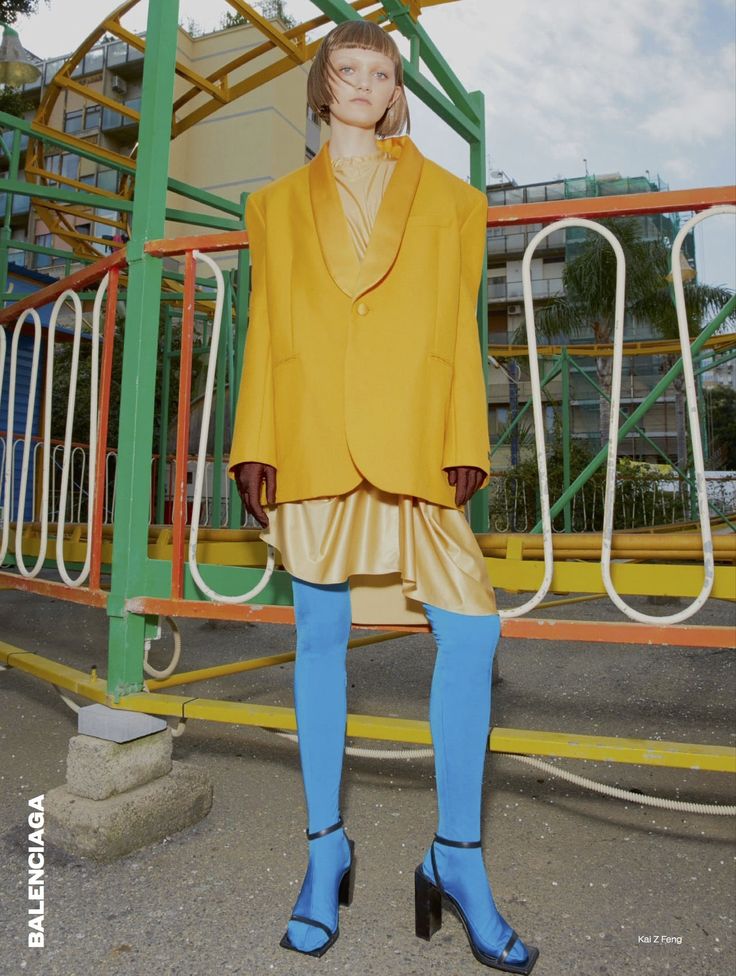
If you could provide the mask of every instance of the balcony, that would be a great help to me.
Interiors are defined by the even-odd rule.
[[[509,282],[503,279],[489,278],[488,287],[488,300],[495,303],[508,302],[523,303],[523,286],[521,281],[515,282]],[[532,294],[534,299],[547,299],[563,292],[562,278],[551,278],[549,279],[532,279]]]
[[[137,129],[137,123],[122,113],[112,109],[104,108],[102,112],[102,131],[107,135],[128,135]],[[141,103],[141,97],[131,98],[122,103],[140,113]]]
[[[492,255],[519,255],[523,253],[528,245],[541,228],[541,223],[523,228],[516,228],[511,231],[506,228],[488,228],[488,252]],[[539,244],[535,250],[535,254],[540,254],[551,251],[564,251],[566,243],[566,233],[565,228],[552,233]]]

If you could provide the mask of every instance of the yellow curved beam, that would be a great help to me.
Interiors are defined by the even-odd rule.
[[[578,345],[574,344],[563,345],[538,345],[537,350],[539,356],[560,356],[564,348],[572,358],[595,357],[609,357],[613,355],[613,344],[604,344],[587,343]],[[623,343],[623,356],[648,356],[658,354],[680,354],[680,343],[678,339],[656,339],[628,342]],[[524,345],[499,345],[489,344],[488,351],[495,359],[522,358],[528,356],[528,347]],[[722,351],[736,346],[736,332],[713,336],[704,343],[704,347]]]
[[[230,6],[244,17],[264,35],[264,41],[205,77],[177,59],[174,72],[191,85],[175,102],[172,129],[172,139],[227,104],[312,58],[322,38],[306,44],[306,34],[315,27],[332,21],[324,14],[283,32],[244,0],[227,0]],[[75,144],[89,151],[90,143],[50,128],[48,123],[55,105],[65,91],[73,91],[89,102],[113,109],[139,124],[140,113],[117,101],[80,83],[71,77],[75,68],[107,31],[145,55],[146,41],[122,25],[121,21],[141,0],[126,0],[104,18],[68,58],[47,89],[37,111],[33,126],[41,135],[44,131],[63,136],[72,150]],[[70,218],[74,211],[47,201],[34,200],[31,192],[31,204],[50,230],[70,247],[73,255],[96,258],[100,256],[99,239],[77,232]],[[27,173],[38,182],[48,185],[49,180],[59,181],[59,175],[45,172],[43,143],[31,137],[26,153]],[[233,82],[233,74],[247,64],[277,48],[284,55],[281,59],[244,79]],[[371,6],[377,8],[365,15],[366,19],[381,20],[386,14],[378,0],[355,0],[351,5],[357,12]],[[116,199],[131,199],[134,180],[124,177],[121,181],[118,194],[111,194],[105,202],[107,208],[114,209]],[[122,162],[135,168],[135,149],[129,158],[95,145],[101,161]],[[423,8],[459,0],[410,0],[409,12],[416,20]],[[182,107],[202,94],[209,97],[184,117],[180,117]],[[127,228],[127,215],[123,214],[118,226]],[[166,284],[173,290],[180,291],[180,287],[167,280]],[[385,29],[392,30],[394,25],[388,24]],[[92,189],[85,184],[85,191]]]

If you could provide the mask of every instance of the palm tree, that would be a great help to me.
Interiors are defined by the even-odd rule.
[[[567,338],[590,336],[591,329],[596,344],[610,344],[613,338],[616,268],[616,256],[608,241],[599,233],[590,233],[583,242],[578,253],[566,263],[562,273],[563,291],[535,313],[537,332],[549,340],[559,336]],[[652,240],[642,238],[640,218],[602,218],[598,222],[618,237],[626,259],[626,309],[634,318],[649,322],[658,335],[669,338],[679,336],[676,314],[667,278],[670,268],[670,241],[663,238]],[[719,311],[733,294],[725,287],[707,285],[692,280],[683,285],[690,333],[694,337],[713,315]],[[687,460],[683,382],[676,389],[676,411],[678,430],[678,465],[687,466]],[[611,387],[612,356],[600,356],[595,359],[598,384],[607,394]],[[608,400],[600,396],[600,427],[601,445],[608,439],[610,408]]]

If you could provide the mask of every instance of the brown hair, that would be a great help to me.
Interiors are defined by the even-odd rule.
[[[329,103],[335,98],[329,83],[329,76],[336,77],[330,61],[330,55],[335,49],[355,47],[374,51],[390,58],[394,65],[395,85],[401,88],[400,94],[376,124],[375,133],[377,137],[386,137],[400,134],[405,127],[408,134],[410,127],[409,110],[403,83],[403,65],[401,55],[394,39],[374,22],[361,19],[351,19],[336,26],[323,38],[311,66],[307,83],[307,96],[309,105],[323,121],[330,123]]]

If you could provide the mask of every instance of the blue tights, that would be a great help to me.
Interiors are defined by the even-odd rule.
[[[438,645],[430,697],[430,723],[435,753],[439,836],[469,842],[479,840],[482,783],[490,720],[492,663],[500,631],[498,615],[469,616],[422,604]],[[334,824],[340,815],[339,801],[347,712],[346,654],[351,624],[349,581],[337,584],[314,584],[292,577],[297,636],[294,694],[301,764],[310,834]],[[435,856],[443,887],[461,903],[479,947],[492,955],[502,951],[512,931],[495,907],[480,848],[457,848],[434,844]],[[351,861],[343,829],[309,841],[309,864],[293,913],[317,919],[334,931],[338,918],[337,883]],[[306,952],[328,941],[323,929],[290,920],[287,931],[292,945]],[[519,939],[508,956],[508,961],[524,963],[528,953]],[[422,868],[430,880],[435,881],[429,849]]]

